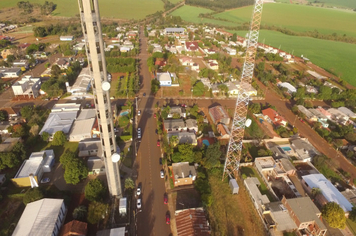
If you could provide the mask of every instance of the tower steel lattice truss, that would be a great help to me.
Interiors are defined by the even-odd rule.
[[[78,0],[82,28],[86,46],[86,52],[88,60],[88,65],[90,69],[90,73],[92,78],[92,85],[97,118],[99,127],[103,153],[102,159],[104,160],[107,179],[110,194],[114,197],[122,197],[122,192],[120,178],[119,167],[117,161],[113,162],[112,157],[113,154],[117,153],[117,145],[115,139],[114,127],[112,113],[109,91],[102,88],[102,84],[107,83],[108,82],[104,49],[100,19],[98,0]]]
[[[230,178],[237,177],[241,157],[242,147],[242,141],[244,136],[244,132],[246,120],[248,105],[250,98],[249,92],[251,85],[253,75],[254,71],[255,59],[258,43],[259,32],[262,14],[263,0],[256,0],[255,2],[247,45],[244,64],[237,98],[233,122],[232,121],[231,136],[228,146],[226,159],[225,161],[223,177],[224,178],[228,175]]]

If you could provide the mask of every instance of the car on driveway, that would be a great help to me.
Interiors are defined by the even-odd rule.
[[[166,217],[166,224],[170,224],[170,216],[167,212]]]
[[[164,178],[164,171],[162,169],[160,172],[160,177],[163,178]]]
[[[141,128],[137,128],[137,133],[138,139],[141,139]]]
[[[165,192],[164,197],[164,204],[168,204],[168,196]]]
[[[44,183],[49,183],[50,182],[50,178],[46,177],[47,178],[44,178],[39,182]]]
[[[137,199],[137,209],[141,209],[142,205],[141,204],[141,199],[139,199],[141,198]]]

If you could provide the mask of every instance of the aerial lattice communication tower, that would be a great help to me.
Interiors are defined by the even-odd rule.
[[[235,110],[234,117],[232,124],[231,133],[231,137],[229,141],[225,163],[224,167],[223,180],[227,174],[230,178],[237,177],[241,157],[242,147],[242,142],[244,135],[244,130],[246,126],[250,126],[246,120],[248,105],[250,98],[249,90],[250,90],[253,75],[254,71],[255,59],[258,43],[259,32],[262,14],[263,0],[256,0],[255,3],[250,28],[250,32],[248,36],[248,40],[241,78]]]

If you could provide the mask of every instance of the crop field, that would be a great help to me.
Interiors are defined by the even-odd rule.
[[[356,36],[356,12],[349,12],[341,10],[314,7],[302,5],[288,4],[265,4],[263,8],[262,20],[261,24],[264,25],[276,26],[289,29],[298,32],[314,31],[316,28],[320,34],[331,34],[336,33],[339,35]],[[213,15],[215,16],[213,17],[225,19],[231,22],[241,23],[250,21],[252,13],[252,6],[240,8]]]
[[[125,19],[141,19],[148,15],[156,12],[163,9],[164,3],[160,0],[100,0],[99,3],[101,16],[110,18]],[[79,13],[78,8],[78,4],[76,0],[63,0],[54,2],[58,5],[56,9],[51,15],[57,16],[61,16],[70,17],[74,16]],[[17,1],[11,0],[0,0],[0,9],[10,7],[16,7]],[[31,3],[36,3],[43,4],[46,0],[30,0]]]
[[[355,9],[356,7],[356,1],[352,0],[320,0],[320,3],[323,4],[324,2],[324,6],[332,6],[345,8],[350,8]],[[314,0],[308,0],[306,1],[314,3],[316,1]]]
[[[236,24],[232,22],[221,21],[212,19],[203,18],[199,18],[199,14],[204,13],[202,14],[213,12],[212,10],[203,8],[185,5],[185,6],[179,8],[171,13],[171,15],[175,16],[179,16],[185,21],[194,23],[198,24],[202,23],[206,24],[208,23],[220,25],[231,26],[236,26]]]
[[[301,37],[285,35],[279,32],[264,30],[260,31],[259,41],[277,48],[282,50],[300,57],[302,54],[311,60],[311,62],[323,68],[333,72],[340,77],[354,86],[356,86],[356,80],[355,76],[356,72],[355,61],[356,49],[356,45],[347,43],[324,40],[307,37]],[[243,37],[246,35],[247,31],[236,31],[237,34]]]

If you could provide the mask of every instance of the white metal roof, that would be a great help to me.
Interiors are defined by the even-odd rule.
[[[55,225],[57,219],[60,211],[60,209],[63,203],[63,199],[55,199],[45,198],[28,204],[25,209],[12,235],[13,236],[19,236],[42,235],[52,235]]]
[[[164,72],[166,73],[157,73],[157,79],[161,82],[165,81],[167,82],[171,82],[171,76],[169,72]]]
[[[30,174],[36,175],[40,168],[42,168],[43,157],[34,157],[33,158],[26,160],[25,160],[20,168],[14,178],[20,178],[29,177]]]
[[[356,114],[349,109],[345,107],[339,107],[338,110],[340,111],[351,118],[356,118]]]
[[[278,84],[278,86],[286,88],[291,92],[293,93],[298,91],[297,90],[294,86],[287,82],[283,82],[283,83]]]
[[[82,120],[86,119],[95,118],[96,116],[96,110],[94,109],[82,109],[76,120]]]
[[[81,91],[86,92],[89,85],[91,81],[91,77],[89,69],[89,67],[85,68],[83,68],[76,80],[72,87],[69,89],[72,91],[76,91],[80,90]]]
[[[95,118],[89,118],[91,119],[76,120],[74,121],[70,134],[71,137],[88,135],[89,134],[90,136],[92,128],[94,124]]]
[[[41,135],[43,132],[47,132],[51,135],[58,131],[62,131],[66,134],[68,134],[74,121],[77,116],[78,110],[73,111],[53,112],[49,114],[49,116],[39,134]]]
[[[346,212],[347,212],[352,210],[352,206],[350,202],[342,195],[332,183],[328,180],[326,178],[323,174],[312,174],[308,175],[302,176],[303,180],[307,183],[310,188],[319,188],[322,192],[323,196],[325,197],[328,202],[334,202],[339,204],[342,209]]]

